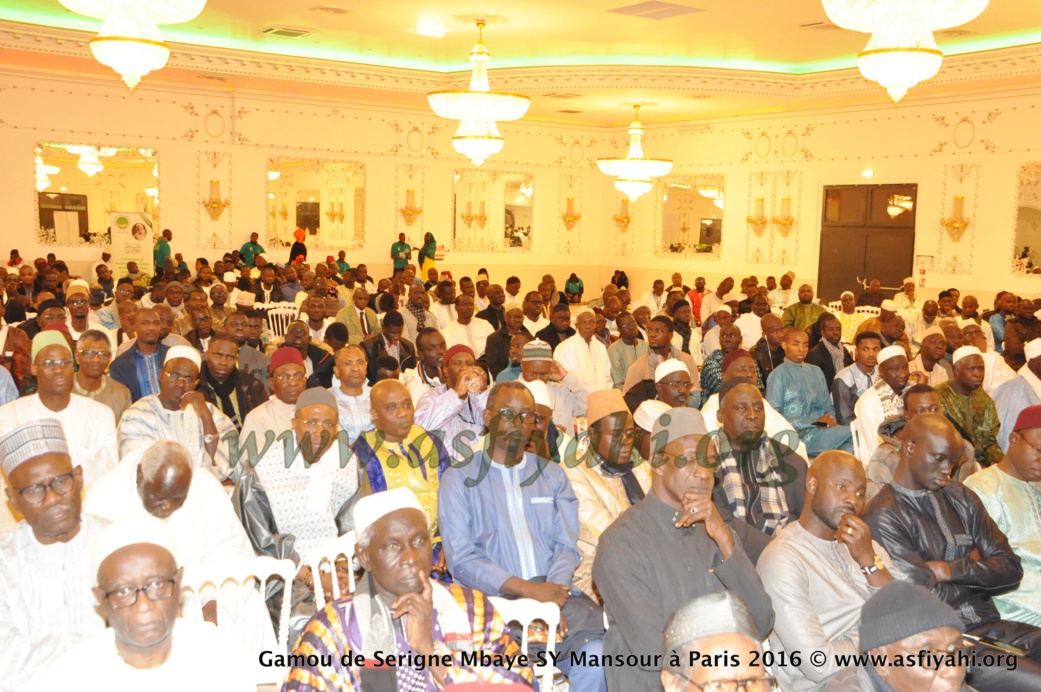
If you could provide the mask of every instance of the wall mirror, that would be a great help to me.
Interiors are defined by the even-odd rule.
[[[723,175],[671,175],[657,182],[654,193],[660,206],[661,234],[656,254],[661,257],[683,256],[716,259],[720,259],[725,203],[725,183]]]
[[[1041,162],[1033,162],[1021,166],[1018,178],[1017,207],[1014,241],[1013,265],[1016,272],[1026,274],[1041,274]]]
[[[142,241],[151,242],[152,231],[158,224],[159,207],[158,188],[158,156],[153,149],[42,142],[35,147],[34,160],[38,215],[38,239],[41,245],[72,247],[88,245],[104,246],[111,243],[110,227],[115,214],[136,214],[152,227],[139,231]]]
[[[307,159],[281,157],[268,159],[267,172],[268,242],[275,246],[288,247],[294,242],[293,233],[299,228],[306,232],[305,243],[311,250],[360,250],[364,243],[365,199],[365,166],[360,162]]]
[[[496,252],[501,251],[527,252],[531,250],[533,239],[534,184],[532,175],[527,173],[484,170],[457,170],[454,175],[453,202],[454,218],[452,248],[456,250]]]

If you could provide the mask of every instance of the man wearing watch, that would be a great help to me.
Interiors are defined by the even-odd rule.
[[[872,538],[870,527],[859,517],[864,510],[867,482],[863,464],[851,454],[837,450],[826,452],[817,457],[807,473],[805,499],[798,521],[788,523],[765,548],[756,566],[777,614],[770,649],[780,652],[800,652],[801,659],[798,665],[778,666],[777,671],[782,688],[799,692],[812,689],[815,685],[840,669],[835,656],[858,653],[860,615],[863,604],[874,592],[894,579],[890,557]],[[826,655],[823,666],[811,654],[819,651]]]

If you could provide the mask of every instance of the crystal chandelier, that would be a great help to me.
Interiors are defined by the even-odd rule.
[[[42,192],[52,185],[49,176],[60,172],[60,168],[57,166],[45,164],[42,159],[41,155],[37,153],[34,159],[35,167],[35,184],[38,192]]]
[[[488,157],[501,151],[504,141],[495,122],[516,120],[524,116],[530,104],[530,98],[513,94],[491,91],[488,79],[487,66],[491,55],[483,43],[484,20],[479,20],[477,24],[479,31],[479,37],[470,54],[470,60],[473,65],[469,89],[432,92],[426,95],[431,108],[438,117],[461,121],[452,142],[455,150],[469,158],[476,166],[480,166]]]
[[[117,149],[113,148],[103,148],[94,146],[82,145],[69,145],[64,148],[70,153],[79,156],[77,167],[89,177],[93,177],[102,171],[104,167],[100,160],[101,157],[110,157],[116,155]]]
[[[943,54],[935,43],[932,32],[958,26],[974,19],[987,7],[989,0],[821,0],[828,19],[841,28],[872,34],[866,49],[858,54],[858,65],[863,77],[883,85],[894,102],[899,102],[909,88],[936,75],[941,65]]]
[[[157,25],[182,23],[194,19],[204,7],[206,0],[59,0],[65,7],[74,12],[103,20],[100,33],[90,41],[91,50],[97,61],[118,72],[132,91],[145,74],[165,67],[171,49],[162,41]]]
[[[611,158],[597,159],[598,167],[602,173],[616,178],[614,186],[632,201],[650,191],[653,186],[652,179],[668,174],[674,163],[670,160],[644,158],[642,146],[643,127],[638,118],[639,105],[634,105],[635,116],[628,130],[630,137],[629,149],[625,158]]]

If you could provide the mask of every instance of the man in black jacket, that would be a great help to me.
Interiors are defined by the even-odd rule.
[[[493,284],[488,286],[485,293],[490,306],[476,313],[476,317],[481,318],[492,324],[493,328],[497,331],[503,329],[506,325],[504,306],[506,299],[506,295],[502,286],[497,284]]]
[[[310,329],[304,321],[295,321],[289,325],[285,334],[283,345],[298,349],[305,361],[305,367],[310,360],[310,373],[307,380],[307,388],[321,387],[328,388],[332,386],[334,362],[334,357],[332,353],[311,343]]]
[[[540,330],[535,334],[535,338],[545,341],[554,349],[564,340],[574,335],[577,331],[571,325],[571,315],[569,306],[566,302],[553,305],[550,317],[550,325]]]
[[[844,368],[853,364],[853,358],[841,343],[842,327],[838,318],[829,314],[827,318],[822,317],[819,323],[821,335],[821,341],[815,346],[809,350],[805,359],[805,363],[815,365],[821,369],[830,392],[836,373]],[[842,365],[837,365],[839,360]]]
[[[1041,628],[1002,619],[991,597],[1017,589],[1023,576],[1022,564],[976,494],[950,479],[951,468],[963,454],[962,440],[954,426],[940,414],[921,414],[910,420],[902,430],[898,464],[892,482],[878,493],[863,516],[876,539],[892,557],[896,568],[913,582],[927,588],[957,611],[970,635],[990,637],[1026,650],[1013,671],[1002,664],[983,665],[984,653],[993,661],[1000,651],[979,643],[975,648],[977,659],[969,683],[979,690],[1039,689],[1041,682]]]
[[[407,339],[402,338],[404,323],[402,316],[398,311],[392,310],[385,313],[380,331],[372,334],[363,339],[360,345],[367,357],[367,375],[369,386],[375,384],[379,367],[377,361],[381,356],[391,356],[400,364],[400,370],[415,368],[417,363],[416,349],[413,343]]]

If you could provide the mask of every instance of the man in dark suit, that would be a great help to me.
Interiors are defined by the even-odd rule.
[[[853,358],[841,343],[842,325],[838,318],[830,315],[827,319],[822,318],[820,326],[822,340],[808,352],[804,363],[815,365],[822,370],[829,390],[831,389],[833,381],[837,372],[853,363]],[[836,367],[841,358],[842,367]]]
[[[381,330],[370,335],[363,339],[360,345],[367,357],[368,365],[368,381],[370,385],[375,384],[379,368],[378,359],[383,356],[389,356],[398,361],[402,370],[416,367],[417,362],[415,346],[412,342],[402,337],[404,322],[400,313],[395,310],[390,310],[384,314]]]
[[[310,329],[304,321],[295,321],[289,325],[285,334],[283,345],[298,349],[305,361],[305,368],[309,360],[311,372],[307,380],[307,388],[320,387],[328,388],[332,386],[334,362],[334,357],[332,353],[317,346],[311,342]]]
[[[136,339],[132,347],[114,359],[110,365],[109,376],[129,389],[132,402],[159,392],[159,371],[162,370],[169,347],[160,340],[162,327],[159,315],[154,309],[139,309],[135,315]]]
[[[253,291],[256,302],[264,304],[282,302],[286,300],[280,285],[276,281],[276,277],[273,265],[267,265],[260,271],[260,279]]]
[[[506,299],[506,295],[502,286],[497,284],[492,284],[487,287],[485,294],[489,302],[489,307],[476,313],[476,317],[481,318],[489,322],[497,332],[506,326],[504,306]]]

